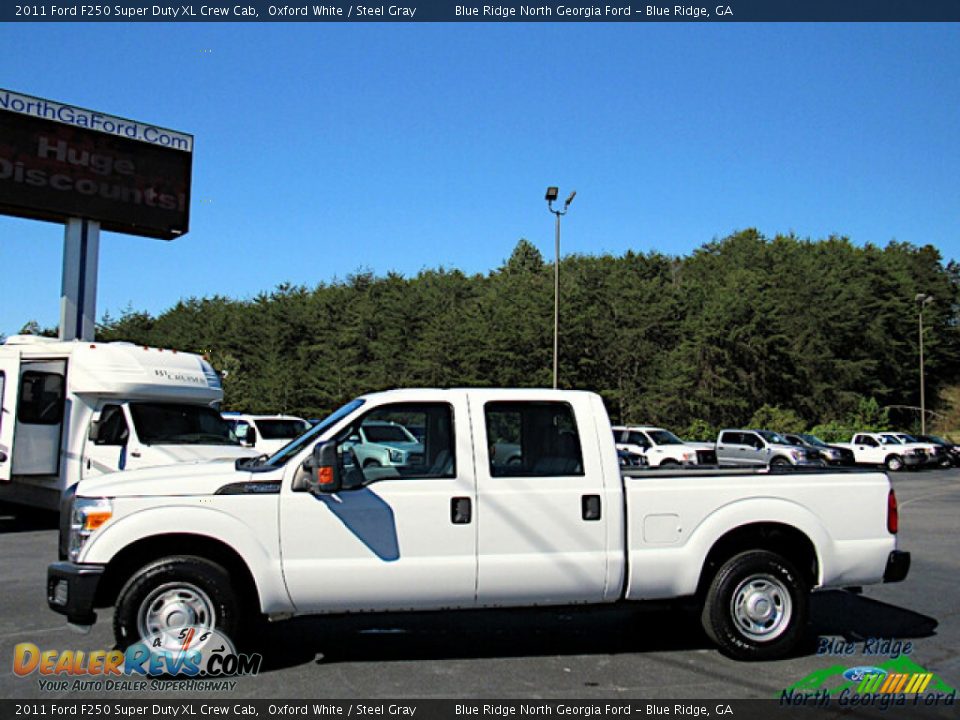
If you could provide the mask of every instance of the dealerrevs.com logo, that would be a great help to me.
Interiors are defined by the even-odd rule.
[[[900,706],[955,706],[957,691],[934,673],[927,670],[909,656],[913,646],[905,646],[897,641],[886,641],[891,649],[875,650],[886,647],[874,639],[868,639],[864,644],[861,657],[867,661],[856,665],[852,663],[841,665],[833,665],[814,672],[783,690],[779,697],[779,704],[793,706],[826,706],[856,707],[875,706],[883,709]],[[851,656],[856,648],[850,642],[839,653],[833,643],[822,643],[817,655],[826,656]],[[886,660],[876,656],[889,653]]]
[[[37,676],[40,691],[133,691],[175,689],[222,691],[235,689],[237,677],[259,674],[262,661],[262,655],[237,653],[231,640],[221,632],[194,626],[185,626],[174,632],[165,632],[141,640],[124,650],[42,650],[34,643],[20,643],[14,647],[13,670],[15,675],[24,678]]]

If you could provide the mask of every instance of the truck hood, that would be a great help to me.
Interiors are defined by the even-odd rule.
[[[77,495],[84,497],[113,497],[211,495],[224,485],[251,480],[251,472],[237,470],[232,462],[192,463],[139,469],[112,473],[81,481],[77,489]]]

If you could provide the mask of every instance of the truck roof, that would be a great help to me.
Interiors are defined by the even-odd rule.
[[[220,377],[205,359],[196,354],[119,342],[106,343],[77,341],[61,342],[53,339],[30,336],[11,336],[0,348],[0,357],[18,356],[21,361],[67,360],[67,392],[121,397],[125,399],[181,401],[211,403],[222,401],[223,393]]]

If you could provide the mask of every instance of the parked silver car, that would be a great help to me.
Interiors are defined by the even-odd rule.
[[[716,445],[717,457],[719,465],[750,466],[821,466],[822,462],[816,454],[805,448],[792,446],[783,436],[769,430],[737,429],[725,429],[720,432]]]

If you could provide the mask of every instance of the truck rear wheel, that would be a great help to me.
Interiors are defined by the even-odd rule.
[[[164,646],[178,647],[183,628],[190,626],[206,629],[216,629],[233,640],[239,625],[240,606],[228,574],[222,566],[202,558],[190,556],[175,556],[161,559],[149,564],[135,573],[120,592],[114,616],[114,634],[119,647],[124,649],[143,638],[162,636]]]
[[[802,637],[807,621],[809,588],[793,565],[779,555],[768,551],[752,550],[737,555],[727,561],[714,576],[704,602],[701,619],[705,631],[724,653],[736,659],[751,660],[766,660],[784,657],[796,647]]]

